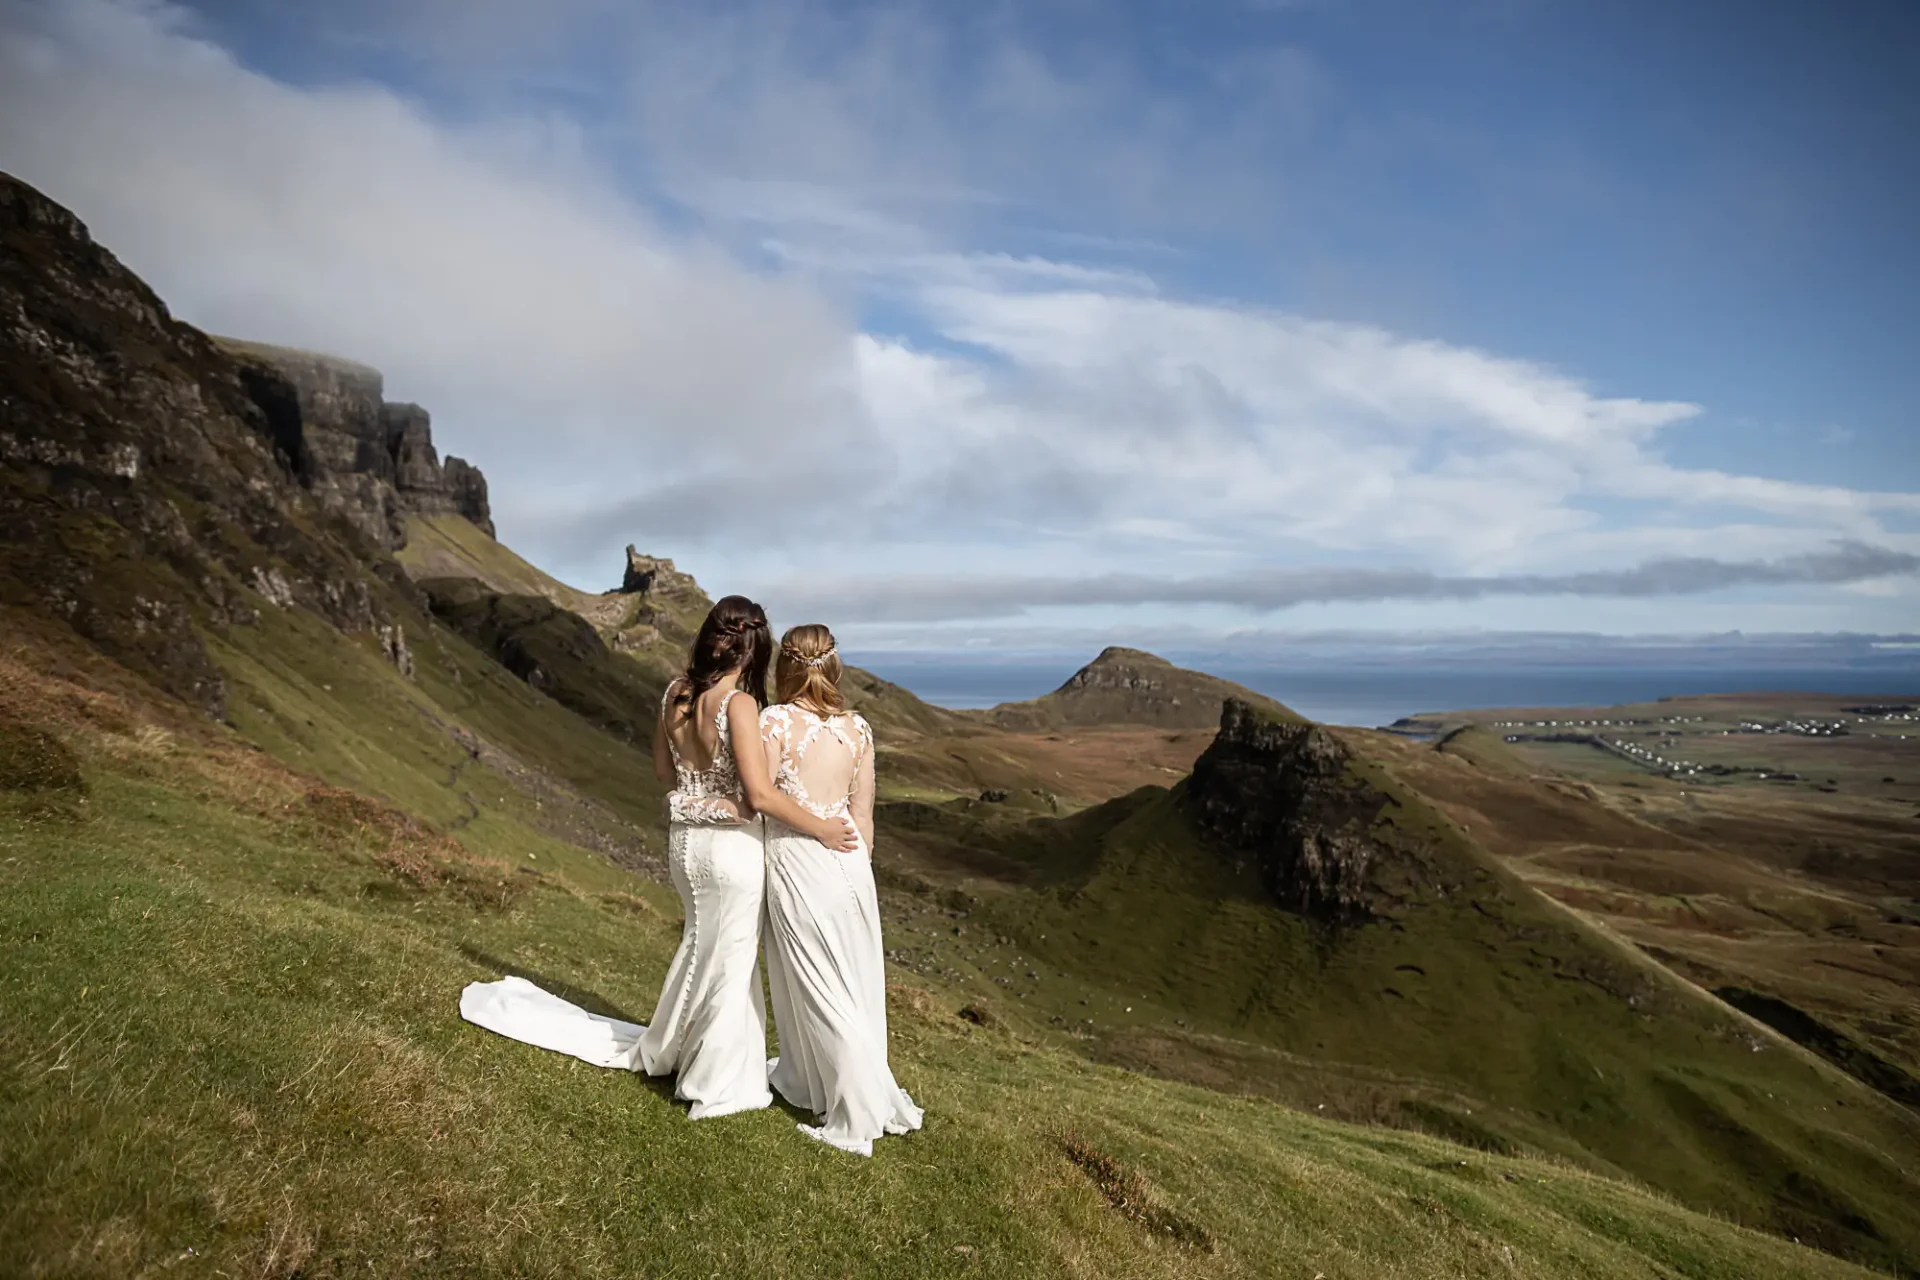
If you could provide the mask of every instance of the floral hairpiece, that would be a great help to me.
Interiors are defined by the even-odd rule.
[[[837,655],[837,645],[831,646],[826,650],[818,655],[810,657],[803,655],[791,644],[782,646],[784,652],[797,661],[811,668],[823,667],[828,659]]]

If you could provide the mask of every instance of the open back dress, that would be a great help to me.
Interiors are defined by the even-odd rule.
[[[780,1055],[768,1064],[772,1087],[791,1104],[815,1114],[818,1124],[798,1126],[807,1134],[842,1150],[868,1156],[877,1137],[919,1129],[923,1113],[895,1080],[888,1062],[885,967],[875,881],[865,836],[856,850],[839,853],[769,817],[766,821],[766,959]],[[774,784],[804,808],[821,817],[856,813],[870,829],[873,798],[873,736],[865,720],[852,712],[824,717],[807,708],[789,704],[766,708],[759,723],[770,755],[779,754]]]

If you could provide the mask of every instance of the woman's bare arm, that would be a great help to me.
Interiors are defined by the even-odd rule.
[[[751,696],[736,692],[728,701],[729,725],[742,784],[749,804],[757,811],[769,815],[837,852],[849,852],[859,847],[852,823],[843,817],[819,818],[781,791],[772,783],[778,757],[777,747],[769,743],[769,751],[755,751],[741,746],[760,740],[759,715]]]
[[[865,743],[857,768],[851,803],[852,815],[870,854],[873,848],[875,835],[874,821],[875,781],[874,751],[869,734]]]
[[[657,780],[670,787],[676,783],[677,776],[674,768],[668,736],[668,708],[672,701],[670,696],[663,701],[656,724],[656,730],[653,741],[653,765]],[[669,685],[669,695],[678,684],[677,680]]]

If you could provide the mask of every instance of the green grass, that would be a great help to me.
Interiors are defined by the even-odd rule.
[[[679,931],[671,894],[580,851],[543,845],[540,869],[505,910],[482,909],[446,889],[423,891],[347,850],[307,839],[299,827],[182,790],[176,761],[156,760],[132,773],[90,765],[84,815],[54,818],[9,808],[0,827],[0,994],[9,1013],[0,1031],[0,1255],[21,1275],[638,1274],[1240,1276],[1839,1276],[1861,1274],[1835,1259],[1687,1211],[1648,1193],[1552,1162],[1493,1157],[1433,1139],[1319,1121],[1280,1106],[1141,1077],[953,1018],[944,991],[896,989],[892,1056],[901,1079],[929,1109],[928,1127],[859,1162],[804,1140],[780,1110],[691,1125],[658,1082],[593,1068],[483,1033],[456,1018],[462,983],[514,970],[604,1010],[645,1018]],[[1155,1236],[1116,1209],[1060,1145],[1067,1129],[1216,1243],[1213,1253]]]
[[[1149,789],[1062,823],[1033,823],[1017,836],[937,809],[924,812],[938,836],[959,845],[988,843],[1029,870],[1024,886],[970,881],[977,902],[965,927],[1014,945],[987,949],[933,931],[925,971],[974,970],[1008,977],[999,1006],[1026,1023],[1079,1029],[1093,1054],[1176,1077],[1452,1134],[1486,1146],[1553,1153],[1588,1168],[1639,1178],[1695,1205],[1885,1265],[1913,1267],[1920,1254],[1920,1216],[1915,1215],[1920,1128],[1911,1114],[1739,1016],[1527,890],[1440,824],[1425,832],[1450,892],[1399,912],[1395,921],[1332,934],[1271,906],[1257,883],[1193,837],[1179,794]],[[1398,823],[1411,830],[1438,819],[1404,792]]]
[[[229,720],[245,737],[295,768],[389,801],[434,823],[459,831],[463,840],[487,851],[528,827],[575,842],[615,841],[647,848],[660,848],[662,796],[647,750],[602,732],[527,684],[438,624],[418,615],[407,632],[416,664],[411,682],[377,656],[369,638],[348,638],[306,613],[265,611],[257,626],[234,629],[210,647],[229,677]]]
[[[898,1074],[930,1110],[929,1128],[859,1163],[804,1141],[780,1111],[691,1126],[660,1083],[591,1068],[468,1028],[454,1012],[464,982],[516,971],[590,1007],[644,1021],[679,933],[677,900],[580,843],[657,841],[658,791],[642,754],[589,725],[425,617],[408,625],[417,673],[405,680],[365,637],[349,638],[303,613],[270,612],[209,645],[230,679],[233,731],[149,720],[136,683],[113,684],[99,659],[10,648],[0,675],[0,777],[15,779],[0,820],[0,1252],[26,1274],[706,1274],[1459,1275],[1843,1275],[1843,1263],[1684,1208],[1617,1175],[1632,1162],[1490,1088],[1443,1088],[1429,1058],[1458,1007],[1505,994],[1467,965],[1421,1023],[1375,1018],[1368,983],[1400,954],[1390,946],[1333,964],[1219,867],[1194,861],[1171,798],[1152,789],[1061,823],[1028,823],[996,806],[931,807],[932,822],[1030,874],[1019,894],[889,893],[889,945],[925,944],[936,929],[954,965],[898,967],[893,1046]],[[1660,1097],[1587,1085],[1592,1056],[1561,1052],[1549,1083],[1619,1116],[1719,1128],[1742,1148],[1701,1166],[1712,1176],[1757,1151],[1864,1221],[1893,1238],[1903,1175],[1825,1122],[1784,1138],[1752,1090],[1780,1087],[1774,1060],[1749,1081],[1688,1077],[1689,1060],[1657,1037],[1638,1047],[1675,1067]],[[1431,1135],[1338,1123],[1306,1108],[1370,1089]],[[1070,1036],[1042,1016],[1075,998],[1107,1001],[1097,1037]],[[1396,1028],[1408,1072],[1369,1069],[1365,1027]],[[1000,985],[1026,953],[1055,969],[1031,1001]],[[1180,1018],[1179,1071],[1145,1041]],[[984,995],[1001,1016],[987,1029],[955,1016]],[[1456,1064],[1488,1059],[1484,1040],[1461,1039]],[[1734,1197],[1720,1212],[1781,1224]],[[320,779],[398,806],[361,805]],[[970,907],[964,938],[944,926]],[[1854,1182],[1883,1178],[1877,1200]]]
[[[500,595],[474,579],[422,579],[417,585],[428,597],[434,616],[482,651],[594,726],[627,743],[644,748],[651,740],[667,683],[630,658],[610,651],[590,623],[539,595]]]

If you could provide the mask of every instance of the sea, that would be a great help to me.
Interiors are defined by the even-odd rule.
[[[1417,663],[1295,669],[1276,666],[1239,666],[1169,653],[1170,660],[1241,684],[1280,701],[1309,718],[1330,724],[1377,727],[1420,713],[1508,707],[1597,707],[1693,694],[1784,691],[1839,694],[1870,700],[1920,703],[1920,662],[1859,667],[1707,666],[1452,663],[1429,665]],[[982,708],[1041,696],[1059,687],[1085,661],[1085,657],[974,658],[950,653],[849,652],[850,660],[937,705],[953,708]]]

